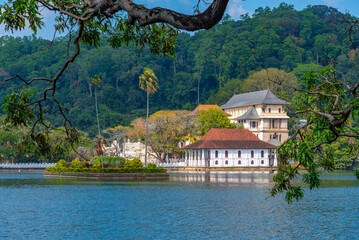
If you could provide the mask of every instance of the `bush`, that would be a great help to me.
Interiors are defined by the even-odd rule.
[[[66,163],[66,161],[62,159],[60,160],[56,163],[56,167],[65,167]]]
[[[76,159],[72,161],[71,164],[71,168],[75,168],[82,169],[83,167],[83,166],[82,162]]]
[[[82,162],[83,166],[83,167],[88,168],[89,168],[89,164],[90,166],[89,161],[88,163],[85,159],[83,163]]]
[[[91,159],[91,163],[93,164],[99,161],[101,162],[101,160],[104,164],[108,164],[110,166],[119,167],[123,167],[125,162],[125,158],[121,157],[117,157],[103,156],[96,156]]]
[[[100,169],[101,167],[101,162],[97,161],[99,162],[95,162],[92,166],[92,168],[96,169]]]
[[[132,160],[126,160],[124,164],[124,168],[142,168],[143,166],[142,162],[141,161],[139,158],[135,158]]]
[[[157,167],[156,164],[150,163],[148,163],[147,168],[150,169],[155,169]]]

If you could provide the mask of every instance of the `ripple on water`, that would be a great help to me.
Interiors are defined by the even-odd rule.
[[[248,173],[244,174],[191,174],[172,174],[170,181],[128,182],[45,178],[40,174],[0,174],[0,225],[0,239],[268,239],[352,239],[357,237],[359,226],[356,220],[359,208],[356,200],[359,199],[358,183],[348,174],[325,175],[322,188],[310,191],[306,189],[305,196],[300,202],[289,204],[283,201],[283,195],[265,200],[267,188],[271,186],[271,174]]]

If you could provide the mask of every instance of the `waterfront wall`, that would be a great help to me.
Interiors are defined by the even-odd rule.
[[[78,172],[49,172],[45,171],[44,175],[49,177],[53,176],[68,177],[85,178],[104,179],[114,179],[131,180],[142,179],[140,180],[147,179],[167,179],[169,178],[169,174],[165,173],[100,173]]]

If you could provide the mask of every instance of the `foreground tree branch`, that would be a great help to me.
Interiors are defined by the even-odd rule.
[[[343,78],[344,76],[331,67],[326,67],[320,75],[312,71],[305,75],[307,85],[305,90],[298,89],[294,89],[296,94],[292,101],[297,109],[297,114],[301,117],[307,119],[307,123],[299,127],[293,136],[286,141],[277,149],[278,159],[280,160],[279,171],[274,177],[275,185],[270,191],[270,196],[274,196],[280,192],[286,192],[286,199],[289,203],[294,199],[298,200],[303,197],[303,191],[300,185],[293,184],[294,178],[300,174],[299,170],[304,169],[308,173],[301,173],[303,182],[309,185],[310,189],[318,187],[320,182],[319,178],[320,170],[333,170],[334,166],[333,153],[330,146],[340,138],[359,138],[359,131],[351,126],[351,120],[359,116],[359,97],[357,93],[357,83],[350,86],[348,82]]]
[[[32,124],[30,135],[40,146],[44,146],[44,152],[48,150],[43,133],[38,131],[38,124],[43,125],[45,133],[53,126],[45,123],[44,117],[47,112],[53,112],[53,105],[57,106],[57,111],[63,118],[63,126],[72,148],[79,140],[80,136],[68,117],[68,111],[56,97],[56,92],[58,81],[63,81],[63,74],[80,54],[81,44],[99,47],[102,35],[111,36],[110,43],[113,47],[132,44],[138,46],[140,50],[146,47],[154,54],[170,55],[174,54],[174,47],[176,43],[177,29],[192,31],[211,28],[221,20],[229,0],[214,0],[202,14],[187,15],[168,9],[157,7],[149,9],[144,6],[129,0],[70,0],[66,1],[60,0],[37,0],[33,1],[23,0],[9,0],[0,6],[0,24],[4,24],[6,31],[23,30],[27,27],[31,28],[35,34],[44,25],[41,14],[40,9],[45,9],[57,14],[56,19],[55,32],[68,32],[68,55],[62,66],[53,78],[38,77],[28,80],[18,75],[8,78],[6,82],[18,79],[28,86],[39,81],[50,83],[43,90],[42,99],[31,100],[32,92],[25,89],[6,98],[3,109],[8,116],[6,120],[16,125],[23,125]],[[72,34],[76,36],[72,41]]]

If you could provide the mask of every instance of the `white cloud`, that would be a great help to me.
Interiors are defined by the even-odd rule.
[[[240,16],[248,12],[248,11],[243,8],[242,4],[242,0],[231,0],[233,1],[229,1],[229,3],[227,7],[227,12],[232,18],[236,20],[240,18]]]
[[[339,3],[343,1],[344,0],[323,0],[326,4],[334,6],[333,5],[335,6],[339,4]]]

